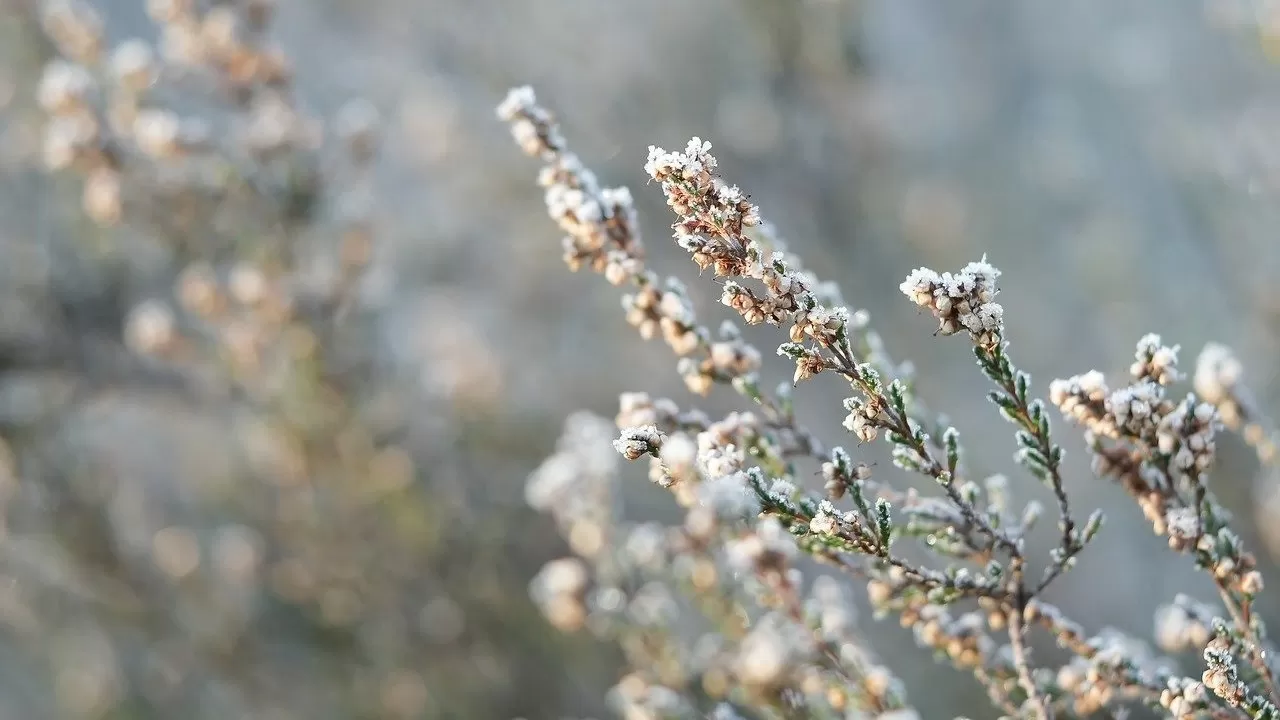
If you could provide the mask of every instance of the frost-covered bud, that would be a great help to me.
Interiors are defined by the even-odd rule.
[[[821,473],[825,481],[824,488],[832,500],[840,500],[851,486],[871,476],[871,468],[865,463],[853,464],[846,451],[842,448],[837,447],[831,451],[831,460],[824,462],[821,467]]]
[[[775,480],[769,487],[769,496],[786,501],[792,500],[798,491],[796,485],[789,480],[780,478]]]
[[[613,441],[614,448],[628,460],[635,460],[646,454],[652,454],[657,456],[665,438],[659,431],[655,425],[632,426],[623,430],[619,438]]]
[[[921,267],[911,272],[900,286],[900,290],[917,305],[924,307],[936,306],[934,292],[941,281],[941,277],[933,270]],[[950,311],[950,301],[947,297],[945,308]]]
[[[1211,466],[1216,454],[1215,435],[1220,426],[1216,410],[1211,404],[1198,402],[1194,395],[1188,395],[1186,399],[1160,418],[1156,430],[1158,447],[1164,453],[1173,455],[1173,466],[1184,474],[1197,475],[1203,473]]]
[[[820,373],[826,368],[826,363],[819,352],[811,350],[796,342],[788,342],[779,346],[776,354],[794,359],[796,366],[791,384],[795,385]]]
[[[928,308],[939,321],[938,334],[949,335],[965,329],[976,344],[983,346],[995,345],[1003,330],[1003,307],[993,301],[998,292],[995,282],[1000,273],[984,259],[980,261],[969,263],[957,273],[938,273],[927,268],[920,268],[911,272],[900,286],[900,290],[915,304]]]
[[[1238,583],[1240,592],[1247,595],[1254,596],[1258,595],[1263,590],[1264,586],[1263,578],[1260,572],[1253,570],[1242,575]]]
[[[512,89],[495,111],[500,119],[508,123],[512,137],[526,154],[536,157],[555,158],[564,147],[565,143],[550,113],[537,104],[535,94],[532,88],[525,86]],[[574,172],[579,168],[569,167],[569,171],[585,177],[585,173]],[[562,153],[561,160],[565,159]]]
[[[1114,418],[1114,423],[1120,432],[1128,435],[1141,436],[1147,433],[1157,418],[1157,410],[1163,398],[1163,392],[1158,384],[1148,379],[1144,379],[1135,384],[1115,391],[1108,396],[1105,402],[1105,408]]]
[[[865,443],[873,441],[878,436],[878,430],[873,421],[879,415],[874,409],[856,398],[848,398],[844,404],[849,413],[844,420],[842,424],[845,428],[856,436],[860,441]]]
[[[512,88],[496,109],[497,118],[504,121],[510,121],[516,118],[520,113],[525,112],[536,106],[536,96],[532,87],[526,86]]]
[[[1150,380],[1162,386],[1166,386],[1180,379],[1180,375],[1177,370],[1177,357],[1179,346],[1164,346],[1158,334],[1148,334],[1139,340],[1135,354],[1135,361],[1129,369],[1135,380]]]
[[[1186,550],[1192,548],[1202,535],[1199,519],[1196,512],[1193,508],[1176,508],[1166,511],[1165,522],[1169,538],[1169,546],[1176,550]]]
[[[832,535],[837,533],[840,527],[841,519],[840,515],[829,501],[822,501],[817,512],[810,521],[810,530],[815,533],[821,535]]]

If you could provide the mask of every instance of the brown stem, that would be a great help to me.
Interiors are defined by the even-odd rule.
[[[1023,559],[1016,556],[1012,561],[1011,580],[1016,589],[1013,591],[1014,601],[1008,616],[1008,631],[1019,682],[1027,694],[1027,700],[1032,703],[1039,720],[1053,720],[1054,713],[1047,699],[1040,694],[1031,672],[1029,654],[1025,638],[1024,615],[1027,599],[1023,584]]]

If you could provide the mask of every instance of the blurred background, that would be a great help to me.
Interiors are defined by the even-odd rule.
[[[564,416],[581,407],[612,417],[620,391],[646,390],[715,412],[737,406],[725,389],[703,402],[687,395],[665,347],[641,341],[621,318],[616,290],[595,276],[567,272],[529,161],[492,114],[510,85],[533,84],[580,156],[606,184],[632,187],[655,269],[685,278],[708,325],[728,317],[668,235],[669,215],[641,170],[648,144],[679,148],[694,134],[713,141],[726,178],[742,186],[811,266],[870,314],[893,356],[916,361],[922,396],[958,423],[975,473],[1009,471],[1026,498],[1042,490],[1012,466],[1013,435],[992,409],[965,342],[942,342],[896,287],[915,266],[952,270],[984,254],[1005,273],[1000,286],[1014,354],[1043,394],[1050,380],[1089,370],[1124,373],[1144,332],[1181,344],[1186,370],[1206,341],[1234,347],[1263,408],[1280,414],[1280,4],[1263,0],[1020,2],[921,0],[649,0],[642,2],[459,0],[279,0],[264,37],[292,66],[290,112],[318,120],[316,139],[253,148],[245,160],[173,170],[158,151],[139,163],[104,145],[90,171],[78,160],[53,173],[46,65],[80,38],[37,0],[0,1],[0,718],[574,718],[605,715],[603,693],[618,677],[614,649],[549,628],[526,597],[539,565],[566,552],[549,521],[524,507],[523,480],[552,449]],[[1211,601],[1212,587],[1160,541],[1121,491],[1088,475],[1082,444],[1063,427],[1077,506],[1106,508],[1109,526],[1050,598],[1093,632],[1112,625],[1150,638],[1153,609],[1182,591]],[[926,717],[990,716],[974,684],[913,647],[906,630],[865,617],[862,623]],[[1280,555],[1280,511],[1249,447],[1226,439],[1215,488],[1271,571]],[[164,59],[191,51],[157,15],[168,2],[97,0],[102,56],[135,37]],[[181,77],[160,101],[215,144],[258,106],[221,86],[186,93]],[[797,403],[828,444],[845,443],[829,381],[802,386]],[[676,518],[675,505],[636,471],[626,513],[635,520]],[[270,279],[287,274],[302,300],[276,305]],[[275,81],[254,77],[231,89],[255,95]],[[778,381],[791,372],[779,361],[767,370]],[[1275,593],[1262,610],[1280,620]]]

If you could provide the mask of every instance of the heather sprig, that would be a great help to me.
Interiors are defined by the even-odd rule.
[[[631,240],[639,235],[632,207],[600,211],[603,196],[528,87],[514,90],[498,111],[523,149],[549,163],[544,178],[571,166],[566,184],[584,207],[564,223],[564,190],[548,190],[548,210],[568,233],[566,259],[574,269],[588,262],[617,285],[629,279],[642,290],[624,301],[631,322],[648,338],[659,328],[677,354],[688,387],[701,395],[723,381],[761,405],[763,417],[736,412],[719,421],[640,393],[623,394],[614,447],[629,461],[649,457],[651,479],[672,491],[687,512],[681,532],[699,542],[700,557],[716,565],[715,545],[724,547],[724,568],[748,593],[743,599],[804,625],[796,601],[804,574],[791,560],[798,552],[865,583],[876,614],[896,614],[918,641],[958,668],[972,672],[994,704],[1011,717],[1084,717],[1139,700],[1179,718],[1266,717],[1276,697],[1264,631],[1250,605],[1262,588],[1261,577],[1206,485],[1220,425],[1247,414],[1237,370],[1218,352],[1197,375],[1197,391],[1175,401],[1167,389],[1179,380],[1177,350],[1150,334],[1139,342],[1128,386],[1112,392],[1097,371],[1049,384],[1049,398],[1071,423],[1084,427],[1094,473],[1120,481],[1175,551],[1190,553],[1218,586],[1229,620],[1207,620],[1211,611],[1180,600],[1163,613],[1165,626],[1182,617],[1181,636],[1213,645],[1197,624],[1213,622],[1236,633],[1232,652],[1212,655],[1213,682],[1178,676],[1142,642],[1111,630],[1090,634],[1038,596],[1069,571],[1104,524],[1098,510],[1079,523],[1064,477],[1065,451],[1055,438],[1045,401],[1033,395],[1031,376],[1012,363],[997,282],[1001,273],[984,258],[953,272],[914,269],[899,287],[909,300],[937,318],[936,335],[967,335],[981,371],[993,385],[988,397],[1015,428],[1016,462],[1048,487],[1058,507],[1058,540],[1037,580],[1026,542],[1042,512],[1038,503],[1010,508],[1005,477],[969,478],[959,429],[927,412],[914,391],[911,365],[891,362],[866,313],[843,304],[838,289],[803,270],[744,192],[721,178],[710,143],[695,137],[679,152],[651,146],[644,168],[674,214],[674,243],[721,283],[720,301],[749,325],[779,326],[777,354],[794,363],[793,384],[835,376],[847,387],[845,428],[861,445],[885,438],[897,468],[933,479],[941,494],[896,490],[841,446],[822,453],[811,432],[800,428],[789,405],[760,392],[754,379],[763,355],[753,350],[724,348],[719,363],[681,285],[670,280],[662,295]],[[776,717],[819,716],[813,686],[772,696],[734,695],[757,675],[739,670],[721,690]],[[1057,669],[1034,662],[1027,637],[1034,629],[1048,632],[1073,658]],[[779,666],[832,657],[822,640],[805,635],[800,656],[780,637],[770,655]],[[798,445],[821,462],[823,496],[805,490],[787,459]],[[937,568],[894,549],[906,538],[919,538]],[[899,717],[872,702],[864,694],[860,709],[874,717]],[[1247,657],[1251,671],[1243,681],[1227,662],[1234,657]],[[608,233],[614,215],[625,215],[625,233]],[[864,679],[845,674],[850,688],[867,689]],[[824,576],[812,592],[832,597]],[[841,711],[828,692],[825,708]]]
[[[602,274],[612,285],[632,287],[621,299],[627,320],[645,340],[659,335],[679,358],[677,369],[689,390],[705,396],[715,384],[728,384],[758,405],[784,441],[787,454],[812,454],[822,452],[813,434],[798,424],[785,399],[786,392],[771,393],[760,387],[758,372],[762,353],[744,341],[733,323],[723,322],[717,334],[700,322],[682,283],[674,277],[664,280],[647,268],[632,196],[628,188],[601,188],[594,174],[569,150],[552,114],[538,105],[531,87],[514,88],[497,109],[498,117],[510,124],[512,135],[526,153],[545,162],[537,183],[544,189],[547,212],[566,234],[563,243],[564,261],[574,271],[585,267]]]

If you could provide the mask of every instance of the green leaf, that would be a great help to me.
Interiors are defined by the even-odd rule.
[[[877,500],[875,517],[877,524],[877,528],[880,542],[883,548],[887,551],[890,544],[892,531],[891,514],[891,504],[886,500],[882,498]]]
[[[1099,509],[1092,512],[1087,521],[1082,534],[1082,544],[1092,541],[1101,529],[1105,521],[1105,514]]]

